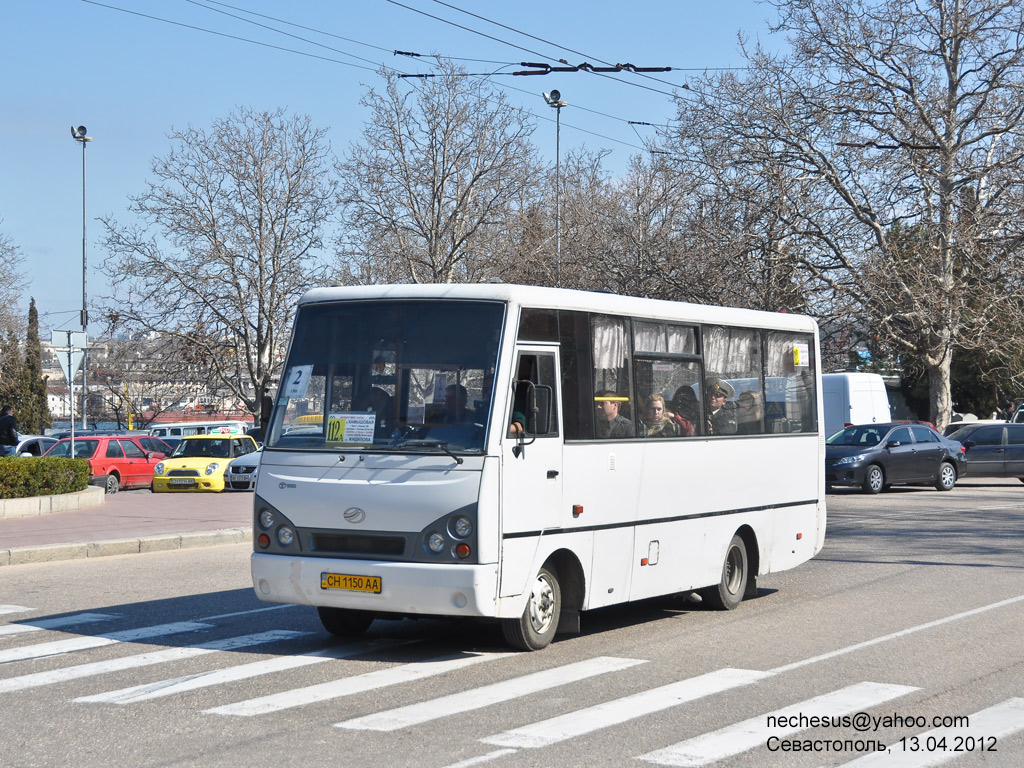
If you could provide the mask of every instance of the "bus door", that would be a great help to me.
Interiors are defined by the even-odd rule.
[[[545,532],[563,527],[566,521],[562,503],[562,442],[557,345],[517,345],[509,408],[505,414],[495,414],[495,419],[503,433],[502,448],[502,549],[503,555],[501,596],[520,595],[537,564],[533,562],[540,538]]]

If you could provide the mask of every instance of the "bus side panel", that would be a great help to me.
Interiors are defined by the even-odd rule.
[[[566,531],[554,532],[538,537],[520,538],[505,538],[502,547],[501,587],[496,616],[504,618],[515,618],[521,616],[525,608],[528,596],[527,587],[540,568],[555,552],[569,551],[578,561],[584,572],[585,589],[589,592],[590,567],[592,560],[598,559],[594,546],[594,532],[587,530],[577,532]],[[622,602],[625,598],[619,595],[615,602]]]
[[[573,520],[573,527],[584,527],[593,530],[593,553],[591,559],[580,558],[585,573],[586,589],[584,608],[589,609],[623,602],[629,599],[630,579],[632,572],[634,525],[637,515],[640,485],[643,475],[643,444],[631,441],[579,444],[567,444],[564,449],[565,479],[563,487],[563,502],[569,509],[574,505],[582,506],[582,513]]]

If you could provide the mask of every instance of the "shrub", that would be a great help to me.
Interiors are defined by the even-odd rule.
[[[39,457],[0,457],[0,498],[7,499],[60,494],[84,490],[88,485],[90,474],[88,460],[82,459]]]

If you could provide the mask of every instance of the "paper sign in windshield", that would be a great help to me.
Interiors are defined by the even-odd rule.
[[[373,444],[374,430],[377,415],[373,412],[337,412],[329,414],[326,440],[330,442]]]

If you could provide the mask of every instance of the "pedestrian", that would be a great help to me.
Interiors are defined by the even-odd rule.
[[[0,456],[8,456],[15,455],[17,446],[19,441],[19,437],[15,427],[16,424],[12,406],[10,405],[4,405],[0,411]]]

